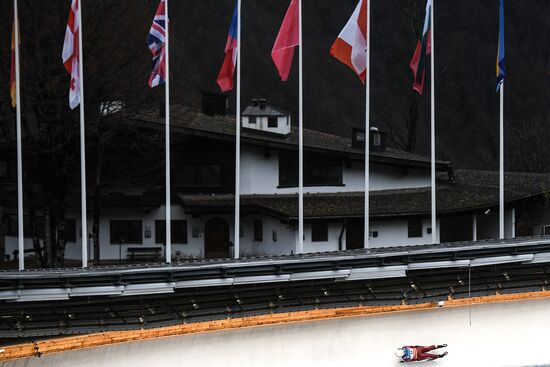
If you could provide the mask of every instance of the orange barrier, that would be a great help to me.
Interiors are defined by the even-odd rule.
[[[324,309],[284,313],[275,313],[253,317],[233,318],[208,322],[186,323],[173,326],[150,329],[108,332],[58,338],[4,347],[0,349],[0,362],[4,361],[56,353],[129,342],[199,333],[263,326],[303,322],[339,318],[384,314],[388,313],[417,311],[434,309],[440,307],[436,302],[411,305],[406,304],[390,306],[364,306],[344,308]],[[463,299],[449,299],[445,301],[444,307],[462,307],[490,303],[520,301],[543,299],[550,298],[550,291],[542,291],[512,294],[501,294]]]

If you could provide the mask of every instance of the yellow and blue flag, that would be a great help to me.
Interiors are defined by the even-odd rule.
[[[496,64],[496,70],[497,84],[496,89],[498,93],[503,82],[506,75],[505,60],[505,49],[504,26],[504,0],[500,0],[499,23],[499,36],[497,57]]]

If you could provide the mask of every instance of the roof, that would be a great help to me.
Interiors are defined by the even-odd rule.
[[[248,105],[242,113],[243,116],[286,116],[290,115],[290,113],[276,107],[270,105],[266,105],[263,107],[259,105]]]
[[[209,116],[186,107],[176,105],[171,107],[171,131],[174,133],[232,142],[235,140],[235,118],[227,116]],[[364,160],[364,148],[353,146],[350,138],[325,133],[309,129],[303,129],[304,147],[307,151],[329,154],[337,154],[355,160]],[[254,130],[242,129],[241,134],[241,142],[244,144],[282,149],[297,149],[298,143],[298,131],[297,127],[292,127],[289,135],[263,134]],[[370,162],[422,168],[430,168],[430,158],[428,157],[392,148],[386,148],[385,152],[370,152]],[[155,109],[130,116],[132,123],[141,124],[145,127],[164,129],[165,120]],[[437,161],[437,169],[442,170],[447,170],[449,166],[449,161]]]
[[[499,202],[498,181],[498,172],[467,170],[460,170],[455,173],[456,183],[440,177],[437,184],[437,210],[439,214],[450,214],[480,210],[497,206]],[[428,215],[431,211],[431,187],[374,191],[370,192],[370,215],[373,219],[417,215]],[[317,193],[304,195],[304,216],[309,219],[362,217],[364,213],[364,192],[341,192],[339,193]],[[298,202],[296,194],[274,194],[272,195],[241,195],[241,207],[244,212],[258,212],[273,216],[282,220],[295,220],[298,215]],[[505,178],[505,202],[510,203],[550,192],[550,174],[506,173]],[[234,202],[234,195],[179,195],[183,207],[190,213],[207,213],[233,210]]]

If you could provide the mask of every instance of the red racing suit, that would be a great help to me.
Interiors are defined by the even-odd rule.
[[[405,362],[416,361],[421,361],[429,359],[435,359],[440,358],[440,355],[427,353],[438,348],[436,347],[438,346],[432,345],[430,346],[406,346],[402,347],[403,351],[405,352],[402,358]]]

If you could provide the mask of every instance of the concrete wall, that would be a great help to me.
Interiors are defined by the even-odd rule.
[[[99,347],[27,358],[1,363],[2,367],[94,367],[98,366],[143,367],[157,366],[170,367],[192,366],[197,367],[223,366],[228,367],[274,367],[289,366],[312,367],[394,367],[403,366],[395,356],[395,350],[405,345],[427,345],[448,343],[448,355],[442,359],[419,364],[411,363],[410,366],[443,367],[488,366],[495,367],[548,366],[548,340],[550,299],[498,303],[460,307],[443,307],[431,310],[404,312],[255,327],[185,335],[115,344]]]

